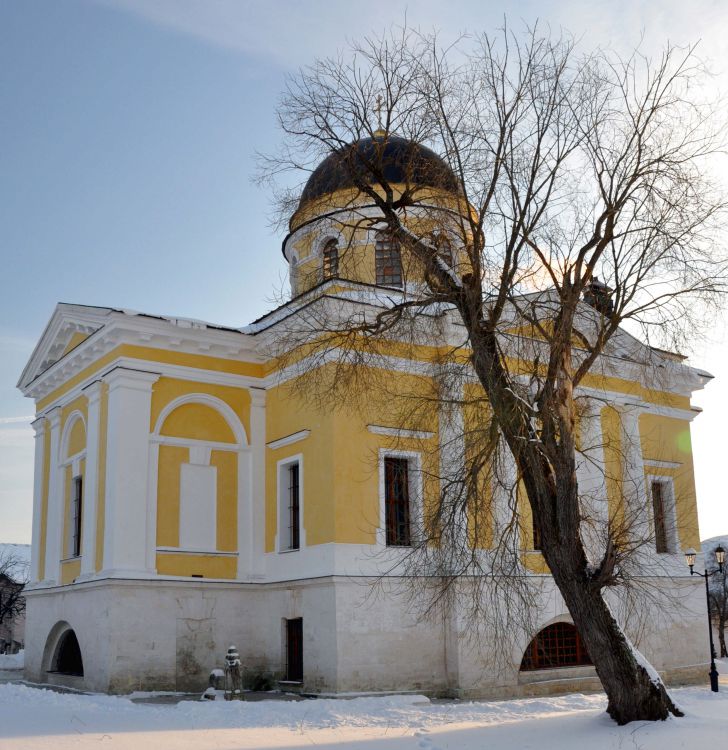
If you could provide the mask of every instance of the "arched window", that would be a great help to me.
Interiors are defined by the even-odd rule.
[[[338,276],[338,260],[339,262],[337,241],[335,239],[331,239],[326,242],[323,251],[323,279],[326,280]]]
[[[558,668],[592,664],[587,650],[575,626],[571,623],[559,622],[542,629],[531,642],[525,651],[520,667],[521,671]]]
[[[378,232],[376,236],[375,251],[376,283],[381,285],[398,287],[402,286],[402,271],[401,256],[399,244],[388,232]]]

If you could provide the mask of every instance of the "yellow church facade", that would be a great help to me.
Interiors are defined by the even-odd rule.
[[[467,408],[445,420],[438,406],[403,425],[397,409],[362,392],[357,410],[342,404],[324,408],[303,397],[294,384],[308,369],[327,365],[304,354],[290,360],[271,354],[305,311],[376,309],[418,283],[415,272],[376,226],[346,228],[330,212],[331,202],[351,212],[352,190],[324,173],[323,185],[311,181],[282,248],[291,269],[292,300],[247,327],[236,329],[196,321],[101,307],[59,304],[18,383],[36,405],[31,584],[28,590],[26,678],[104,691],[204,689],[210,669],[220,666],[226,647],[234,642],[249,674],[261,673],[308,693],[422,690],[440,694],[511,695],[595,684],[588,656],[578,655],[578,638],[535,544],[527,503],[521,504],[524,569],[543,583],[538,629],[517,635],[507,668],[489,668],[498,642],[474,644],[458,610],[425,619],[387,586],[372,597],[371,586],[385,578],[405,587],[401,566],[428,495],[440,491],[431,478],[453,425],[467,424]],[[672,355],[651,350],[647,359],[634,354],[649,349],[624,333],[628,356],[607,361],[582,386],[581,395],[593,399],[592,458],[581,463],[580,485],[600,488],[604,518],[620,503],[621,484],[602,477],[637,477],[645,524],[653,526],[658,547],[649,552],[661,572],[645,573],[680,599],[680,611],[640,622],[638,645],[669,680],[688,680],[705,670],[704,605],[700,588],[684,574],[683,549],[700,548],[689,424],[698,413],[689,400],[711,377]],[[456,341],[446,330],[427,342],[390,343],[373,364],[392,390],[409,394],[432,387],[433,355]],[[430,174],[422,186],[433,202],[458,204],[444,177]],[[534,642],[544,631],[562,654],[544,662]]]

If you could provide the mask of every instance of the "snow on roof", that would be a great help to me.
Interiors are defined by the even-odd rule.
[[[30,563],[31,546],[27,544],[0,543],[0,570],[5,573],[11,578],[19,582],[27,579]],[[13,561],[6,571],[4,569],[6,561]]]

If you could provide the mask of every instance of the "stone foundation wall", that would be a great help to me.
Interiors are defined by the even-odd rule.
[[[221,667],[227,646],[236,645],[249,678],[260,673],[281,680],[285,671],[285,619],[303,617],[304,692],[329,693],[417,691],[433,695],[498,698],[600,689],[593,667],[519,672],[521,657],[532,636],[513,626],[508,643],[494,630],[473,641],[465,613],[435,613],[425,620],[408,604],[406,585],[372,588],[369,580],[342,577],[262,585],[200,581],[129,580],[114,579],[94,580],[63,587],[29,590],[27,599],[26,678],[36,683],[55,682],[94,691],[124,693],[139,690],[203,691],[212,668]],[[705,680],[708,654],[704,593],[689,581],[659,583],[678,595],[680,606],[626,622],[629,636],[671,685]],[[78,640],[84,664],[83,678],[49,673],[59,629],[72,628]],[[550,578],[543,586],[538,630],[555,621],[570,619]]]

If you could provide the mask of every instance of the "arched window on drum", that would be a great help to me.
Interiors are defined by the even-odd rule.
[[[325,280],[339,276],[339,261],[338,244],[335,239],[329,239],[326,243],[323,250],[323,280]]]

